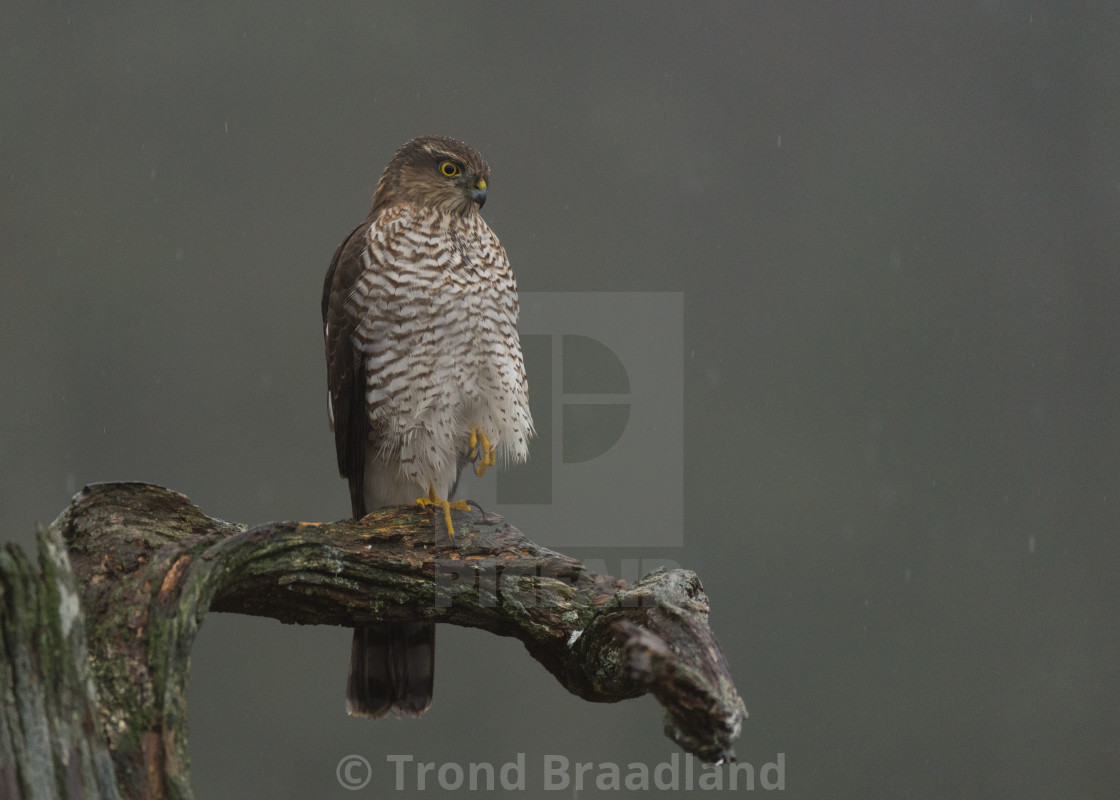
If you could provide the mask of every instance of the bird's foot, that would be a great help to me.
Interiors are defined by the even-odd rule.
[[[493,466],[496,461],[496,447],[490,441],[479,425],[473,425],[471,429],[469,444],[471,449],[469,458],[476,462],[475,473],[478,477],[482,477],[488,467]]]
[[[451,514],[451,509],[462,510],[471,510],[468,501],[462,500],[451,502],[439,497],[434,488],[430,484],[428,496],[417,499],[416,504],[423,508],[431,506],[442,510],[443,518],[449,537],[454,540],[454,529]]]

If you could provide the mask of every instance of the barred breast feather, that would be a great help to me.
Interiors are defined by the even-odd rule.
[[[455,484],[460,456],[467,449],[472,424],[486,432],[502,461],[525,461],[532,428],[525,371],[518,336],[518,304],[516,283],[503,247],[480,215],[461,216],[421,207],[395,206],[386,208],[366,227],[361,271],[345,303],[353,324],[353,347],[361,354],[371,453],[382,466],[397,471],[382,478],[388,484],[408,484],[409,499],[382,499],[382,503],[415,501],[416,487],[434,486],[445,493]]]

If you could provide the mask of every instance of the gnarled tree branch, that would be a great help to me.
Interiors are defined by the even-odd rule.
[[[122,483],[87,486],[41,538],[43,569],[35,592],[30,568],[13,547],[0,554],[0,686],[5,702],[0,722],[0,787],[18,797],[38,797],[50,778],[27,766],[29,748],[50,749],[57,764],[77,764],[86,771],[73,777],[89,796],[106,797],[191,797],[185,730],[188,654],[198,627],[208,610],[267,616],[286,623],[348,625],[397,619],[423,619],[472,627],[515,638],[568,690],[586,700],[611,702],[653,692],[664,708],[666,734],[706,762],[727,759],[747,712],[733,685],[723,653],[707,625],[708,603],[697,575],[685,570],[657,570],[631,585],[613,577],[589,573],[580,562],[532,543],[499,517],[476,511],[456,514],[457,534],[453,542],[414,507],[387,508],[354,523],[272,523],[250,529],[208,517],[180,494],[147,484]],[[58,660],[60,652],[66,668],[39,672],[65,689],[51,707],[32,698],[37,663]],[[72,722],[60,732],[34,719],[53,714]],[[106,745],[116,771],[116,788],[106,782]]]

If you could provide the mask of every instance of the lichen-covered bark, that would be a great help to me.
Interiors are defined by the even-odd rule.
[[[38,532],[39,565],[36,569],[13,544],[0,548],[0,799],[36,800],[61,797],[114,800],[120,797],[110,754],[99,719],[99,701],[88,668],[85,626],[80,609],[79,593],[62,540],[55,529]]]
[[[180,494],[145,484],[103,484],[85,488],[52,526],[44,542],[66,543],[79,591],[71,605],[51,595],[46,604],[73,610],[69,631],[81,630],[77,596],[86,619],[92,686],[84,698],[88,718],[102,734],[99,752],[111,753],[121,795],[130,798],[191,798],[185,730],[188,656],[197,629],[208,610],[253,614],[291,623],[344,625],[395,619],[423,619],[479,628],[518,639],[568,690],[589,701],[610,702],[653,692],[665,710],[667,735],[708,762],[728,758],[746,712],[730,678],[725,659],[707,624],[708,601],[694,572],[657,570],[631,586],[616,578],[588,573],[578,561],[536,545],[496,516],[475,512],[456,514],[457,534],[453,542],[425,515],[410,507],[382,510],[358,522],[269,524],[250,529],[209,518]],[[5,601],[31,581],[11,549],[0,564],[0,590]],[[55,796],[28,792],[18,745],[0,729],[0,757],[12,752],[16,769],[0,765],[0,791],[9,772],[19,776],[21,797]],[[0,651],[0,691],[18,691],[21,685],[7,649]],[[86,641],[71,638],[47,649],[67,653],[66,664],[85,662]],[[13,627],[9,638],[5,616],[5,644],[26,649],[27,627]],[[38,709],[29,705],[20,713],[34,719]]]

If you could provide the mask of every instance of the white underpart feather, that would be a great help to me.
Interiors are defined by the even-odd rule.
[[[390,207],[373,223],[363,261],[366,267],[348,298],[347,308],[357,319],[353,345],[364,356],[366,403],[375,439],[370,442],[366,470],[366,507],[413,502],[433,485],[443,498],[455,482],[459,455],[467,449],[471,426],[478,426],[490,439],[502,461],[525,461],[532,429],[524,367],[517,330],[518,308],[516,286],[504,249],[480,216],[455,217],[429,209]]]

